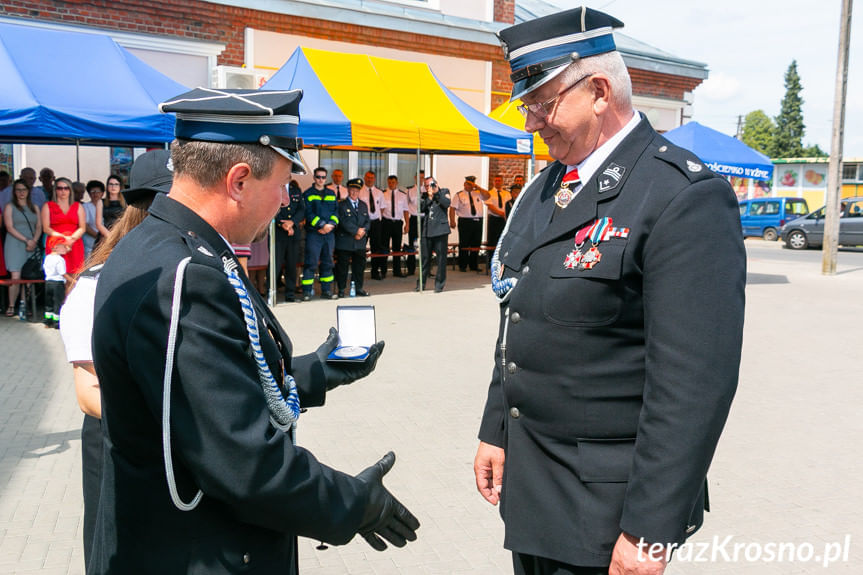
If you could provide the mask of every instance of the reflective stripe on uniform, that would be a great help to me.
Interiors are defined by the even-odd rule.
[[[334,280],[334,276],[332,275],[329,276],[321,277],[320,280],[321,283],[328,283],[333,281]]]
[[[318,195],[310,195],[305,199],[308,201],[313,201],[317,200],[318,201],[322,200],[322,197]]]
[[[302,285],[313,285],[314,283],[314,278],[310,278],[312,279],[303,279],[302,281]]]
[[[336,196],[334,195],[328,195],[323,197],[323,201],[336,201]]]
[[[329,219],[333,220],[337,225],[339,222],[339,220],[337,216],[335,215],[333,215],[329,217],[331,218]]]
[[[312,227],[313,226],[316,226],[317,222],[320,221],[320,217],[319,216],[315,216],[311,222]]]

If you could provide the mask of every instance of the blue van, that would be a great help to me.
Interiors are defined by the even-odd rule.
[[[761,198],[746,200],[739,202],[740,217],[744,237],[758,236],[768,241],[774,241],[778,239],[780,229],[785,223],[810,213],[805,198],[789,197],[776,197],[774,198]]]

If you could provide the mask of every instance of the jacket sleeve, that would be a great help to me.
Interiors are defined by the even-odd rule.
[[[323,199],[319,192],[313,188],[304,195],[305,203],[306,219],[307,225],[317,229],[322,227],[328,222],[322,217],[321,206]]]
[[[494,365],[478,436],[479,440],[498,447],[505,448],[505,425],[506,411],[501,378],[501,339],[499,335],[495,345]],[[501,322],[505,321],[503,311],[501,311]]]
[[[269,422],[269,413],[250,351],[241,309],[235,294],[220,270],[191,262],[186,271],[173,375],[170,411],[172,445],[178,477],[188,475],[207,497],[225,504],[239,520],[263,527],[339,544],[349,542],[360,524],[367,495],[361,483],[352,477],[319,463],[311,453],[293,444],[289,435],[275,429]],[[152,358],[165,356],[166,313],[169,316],[173,280],[153,288],[143,299],[131,321],[126,343],[131,372],[137,374],[147,405],[142,407],[162,419],[162,373],[165,366]]]
[[[643,251],[643,286],[646,376],[630,480],[627,487],[620,527],[627,533],[651,543],[680,543],[686,539],[687,523],[701,489],[736,390],[742,341],[746,260],[736,199],[729,185],[723,179],[713,178],[691,184],[671,200],[654,225]]]
[[[299,201],[297,201],[294,207],[292,218],[294,222],[298,224],[303,221],[306,217],[306,212],[304,195],[303,197],[302,193],[299,197]]]
[[[450,193],[449,189],[441,188],[433,197],[433,201],[435,201],[445,210],[451,206],[451,200]]]

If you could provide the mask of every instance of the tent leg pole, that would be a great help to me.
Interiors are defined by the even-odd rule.
[[[422,219],[420,216],[421,212],[420,208],[422,198],[420,192],[423,182],[420,181],[419,173],[421,168],[421,157],[420,150],[418,147],[417,152],[417,158],[415,182],[417,195],[417,232],[418,236],[417,239],[418,243],[416,247],[417,258],[418,282],[420,293],[422,293],[423,285],[422,278],[423,278],[422,255]]]
[[[80,140],[76,139],[76,181],[80,181]]]

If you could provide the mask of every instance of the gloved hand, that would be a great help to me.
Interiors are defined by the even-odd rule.
[[[327,362],[327,356],[338,346],[339,336],[337,328],[330,327],[328,339],[315,351],[323,370],[327,389],[329,391],[339,386],[351,383],[368,375],[375,369],[376,363],[384,348],[384,341],[380,341],[371,346],[367,358],[362,362],[337,362],[333,363]]]
[[[393,467],[395,460],[395,455],[391,450],[380,461],[361,472],[356,478],[368,486],[368,498],[362,522],[358,531],[362,536],[375,550],[383,551],[388,547],[381,537],[393,545],[399,547],[405,546],[407,542],[416,540],[416,531],[420,525],[419,521],[382,485],[382,477]]]

